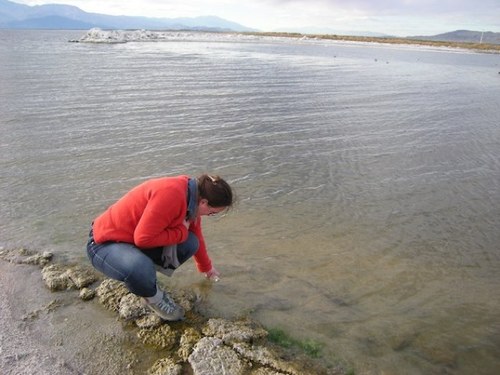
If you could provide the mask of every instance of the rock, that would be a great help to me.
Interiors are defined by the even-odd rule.
[[[172,359],[168,358],[164,358],[157,361],[148,371],[148,375],[182,375],[182,367],[180,364],[176,364]]]
[[[128,320],[133,320],[145,315],[149,313],[149,312],[142,302],[141,298],[131,293],[129,293],[121,298],[119,302],[119,307],[118,312],[121,319]]]
[[[182,360],[186,361],[191,353],[194,346],[202,337],[201,333],[195,329],[190,327],[185,330],[180,339],[180,344],[178,352],[177,351],[178,355]]]
[[[459,360],[456,349],[454,350],[453,346],[444,344],[439,342],[439,338],[421,336],[416,339],[412,350],[425,359],[434,364],[436,364],[450,368],[456,368]]]
[[[194,291],[180,290],[175,290],[173,291],[169,291],[169,292],[177,304],[178,304],[183,307],[186,312],[191,311],[193,308],[195,303],[197,302],[198,298]]]
[[[53,291],[65,290],[74,287],[74,283],[69,279],[66,273],[67,268],[61,265],[57,264],[53,264],[45,267],[42,270],[42,279],[50,290]]]
[[[0,258],[10,262],[45,265],[42,270],[42,279],[51,291],[74,289],[80,289],[79,297],[83,300],[88,300],[97,295],[98,301],[108,309],[116,312],[122,320],[132,320],[138,328],[137,336],[143,343],[168,352],[149,369],[148,375],[179,375],[188,372],[194,375],[228,374],[233,375],[285,375],[334,374],[329,370],[313,370],[311,366],[296,358],[290,362],[285,361],[273,350],[268,347],[265,342],[268,332],[255,322],[248,319],[233,321],[217,318],[207,320],[193,308],[198,299],[194,291],[178,290],[171,291],[172,296],[187,312],[185,321],[167,324],[143,305],[142,298],[130,293],[123,282],[105,278],[94,291],[87,287],[98,279],[94,270],[84,266],[70,266],[58,264],[47,265],[43,259],[50,260],[53,256],[49,252],[40,254],[24,249],[11,251],[0,248]],[[35,310],[22,317],[22,321],[30,321],[38,318],[42,312],[50,312],[62,305],[55,300],[40,309]],[[448,352],[438,355],[437,361],[454,364],[455,358],[449,358]],[[127,369],[132,369],[137,360],[132,356],[128,361]],[[339,368],[335,373],[344,374],[343,370]],[[187,367],[191,365],[192,371]]]
[[[121,298],[130,293],[122,282],[110,279],[105,279],[96,289],[96,294],[100,303],[108,309],[116,312],[119,310],[119,306]]]
[[[93,299],[95,296],[95,291],[91,289],[85,287],[80,290],[79,296],[81,300],[87,301]]]
[[[267,368],[260,368],[251,372],[250,375],[288,375],[281,372],[278,372],[274,370]]]
[[[70,267],[67,271],[67,277],[73,282],[77,289],[81,289],[93,283],[98,279],[95,273],[92,268],[77,265],[77,266]]]
[[[42,267],[48,264],[51,260],[54,255],[50,252],[46,251],[41,254],[35,251],[30,250],[23,248],[12,250],[4,250],[0,251],[0,259],[3,259],[11,263],[20,264],[28,264],[42,266]]]
[[[146,315],[139,318],[134,321],[135,324],[140,328],[155,328],[160,326],[163,322],[160,317],[159,317],[155,314],[151,313],[151,314]]]
[[[268,332],[255,322],[248,319],[233,321],[217,318],[206,320],[192,309],[197,300],[196,293],[177,289],[171,292],[175,300],[187,310],[186,320],[168,325],[142,303],[142,298],[130,293],[122,282],[106,278],[94,291],[84,286],[94,281],[95,274],[84,267],[68,267],[56,264],[44,267],[42,271],[42,278],[51,290],[62,290],[70,288],[81,288],[80,297],[85,300],[97,295],[99,302],[108,309],[117,312],[121,319],[134,322],[139,329],[137,333],[138,338],[145,344],[168,352],[168,356],[156,362],[147,373],[154,375],[181,375],[184,371],[183,365],[190,364],[194,375],[230,374],[235,375],[249,374],[254,375],[299,375],[326,374],[325,371],[315,371],[298,361],[284,361],[275,351],[264,345]],[[25,319],[36,318],[40,312],[36,311]],[[181,362],[174,362],[174,358]]]
[[[32,255],[35,253],[32,251],[24,248],[20,248],[22,249],[19,249],[19,255],[23,256],[27,256]]]
[[[247,320],[242,320],[233,322],[222,319],[216,318],[214,319],[210,319],[202,330],[203,333],[208,336],[214,336],[220,338],[227,344],[242,342],[252,342],[256,340],[264,338],[267,336],[268,332],[254,322]]]
[[[207,375],[222,374],[241,375],[245,373],[246,367],[244,363],[233,350],[224,345],[223,341],[221,339],[213,337],[203,337],[195,346],[193,352],[189,357],[188,360],[193,370],[193,375]]]
[[[48,264],[51,260],[53,256],[54,255],[50,252],[45,251],[41,254],[34,254],[28,257],[21,261],[21,263],[26,264],[30,264],[42,266],[42,267]]]
[[[60,264],[54,264],[43,267],[42,271],[42,279],[50,290],[55,291],[69,289],[81,289],[89,285],[97,280],[96,274],[89,268],[81,266],[68,267]]]
[[[269,348],[261,346],[253,346],[243,343],[236,343],[232,346],[238,354],[249,360],[282,372],[293,375],[313,375],[313,373],[308,373],[306,370],[297,368],[293,363],[287,362],[279,358],[279,356]]]
[[[159,348],[169,350],[173,348],[176,342],[176,332],[168,325],[163,323],[159,328],[149,329],[140,329],[137,335],[143,343]]]

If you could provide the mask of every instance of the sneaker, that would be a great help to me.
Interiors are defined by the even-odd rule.
[[[151,303],[146,301],[146,306],[160,317],[161,319],[169,321],[175,321],[183,319],[184,315],[184,309],[180,305],[176,304],[170,296],[165,292],[163,292],[163,297],[159,302],[155,303]]]

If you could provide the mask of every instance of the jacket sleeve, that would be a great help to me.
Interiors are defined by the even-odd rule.
[[[199,217],[191,224],[190,229],[197,237],[199,241],[199,247],[197,252],[195,253],[194,258],[198,271],[202,273],[210,271],[212,267],[212,263],[207,251],[205,242],[202,231],[201,222],[201,217]]]
[[[161,189],[151,192],[151,195],[134,231],[134,244],[140,248],[151,248],[184,242],[187,238],[188,232],[183,223],[185,215],[186,205],[185,198],[174,190]]]

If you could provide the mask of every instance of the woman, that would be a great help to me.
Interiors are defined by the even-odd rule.
[[[87,248],[88,256],[94,267],[109,277],[123,282],[131,292],[143,298],[145,304],[161,318],[170,321],[182,319],[184,315],[184,309],[175,303],[169,295],[158,287],[156,275],[157,270],[170,276],[172,272],[193,255],[198,269],[210,279],[218,280],[219,272],[213,267],[204,242],[201,225],[201,216],[209,216],[217,214],[231,207],[233,203],[233,195],[231,187],[221,177],[204,174],[195,179],[187,176],[166,177],[149,180],[132,189],[94,220],[90,233]]]

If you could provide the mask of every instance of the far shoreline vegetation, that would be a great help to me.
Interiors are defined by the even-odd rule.
[[[463,42],[441,41],[417,39],[413,39],[398,37],[375,37],[355,36],[331,34],[307,34],[283,32],[240,32],[239,34],[249,35],[282,37],[295,38],[301,38],[318,39],[342,41],[374,43],[397,44],[418,45],[436,47],[459,48],[479,51],[481,52],[500,53],[500,44]]]

